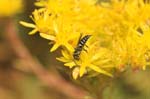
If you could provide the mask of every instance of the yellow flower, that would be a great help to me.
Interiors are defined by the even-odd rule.
[[[148,13],[150,12],[150,7],[148,3],[144,3],[144,0],[133,0],[129,1],[125,3],[125,8],[124,9],[126,14],[125,14],[129,22],[130,21],[134,27],[137,27],[149,18],[150,16]]]
[[[22,0],[0,0],[0,17],[14,16],[12,15],[16,14],[22,10],[23,3]]]
[[[60,16],[62,22],[62,20],[66,20],[65,21],[64,23],[69,22],[71,22],[71,24],[73,28],[72,30],[80,32],[90,33],[94,31],[93,27],[94,28],[96,29],[99,25],[97,20],[100,18],[98,16],[100,15],[98,11],[98,7],[96,6],[95,5],[97,1],[97,0],[66,0],[60,1],[62,0],[49,0],[45,1],[41,0],[37,2],[36,3],[37,6],[41,6],[43,7],[39,9],[41,10],[46,9],[48,12],[54,16],[57,16],[58,20]],[[88,14],[87,12],[88,10]],[[94,24],[96,25],[93,25]]]
[[[19,22],[24,26],[31,28],[33,28],[33,29],[30,33],[29,31],[29,35],[32,35],[38,32],[48,34],[54,34],[53,27],[52,25],[53,21],[50,16],[48,12],[47,11],[35,10],[32,14],[34,15],[32,16],[31,17],[35,24],[29,23],[22,21]]]
[[[90,42],[87,42],[87,44],[88,48],[86,48],[87,52],[83,50],[79,56],[80,58],[80,60],[78,61],[73,58],[73,54],[74,50],[72,51],[70,51],[62,50],[62,54],[63,56],[59,58],[56,58],[59,60],[65,63],[64,65],[69,67],[72,68],[73,68],[73,70],[72,74],[74,79],[78,79],[76,78],[81,77],[85,74],[90,72],[91,71],[95,71],[99,73],[104,74],[108,76],[113,76],[111,75],[113,74],[109,73],[109,69],[113,68],[113,64],[111,63],[110,56],[111,58],[109,51],[107,49],[99,47],[98,45],[99,45],[97,41],[95,44],[90,44]]]
[[[39,8],[34,11],[31,17],[34,22],[34,24],[21,21],[21,24],[27,27],[33,28],[33,30],[29,33],[30,35],[39,32],[40,36],[51,41],[53,45],[50,51],[52,52],[59,48],[62,53],[62,57],[56,58],[64,63],[64,65],[70,67],[72,70],[72,75],[74,79],[81,77],[85,74],[91,75],[96,72],[96,73],[100,73],[105,75],[112,76],[111,71],[115,69],[122,71],[126,69],[130,66],[133,69],[145,69],[150,63],[150,13],[149,15],[150,9],[150,5],[147,0],[112,0],[109,2],[105,2],[105,3],[101,1],[99,4],[97,0],[40,0],[35,3]],[[80,59],[78,60],[74,59],[73,54],[76,49],[81,34],[83,36],[91,34],[93,36],[86,42],[85,42],[88,47],[84,47],[79,55]]]
[[[94,12],[95,14],[96,9],[93,9],[94,6],[91,6],[94,4],[93,0],[88,0],[88,2],[84,1],[85,0],[78,1],[66,0],[62,1],[58,0],[54,1],[49,0],[47,1],[40,1],[36,3],[36,5],[45,7],[47,8],[42,8],[34,11],[33,13],[32,20],[33,20],[35,24],[25,22],[21,21],[20,23],[25,26],[28,27],[32,28],[34,29],[30,32],[28,33],[31,35],[36,33],[39,32],[41,37],[45,38],[46,39],[50,40],[55,43],[54,44],[50,51],[52,51],[56,50],[59,46],[64,46],[68,49],[73,49],[72,44],[71,46],[69,42],[72,42],[72,38],[73,39],[79,36],[81,32],[82,33],[88,33],[94,30],[90,27],[86,27],[89,25],[93,27],[92,28],[95,28],[96,27],[92,25],[93,21],[93,18],[89,18],[92,19],[89,23],[86,23],[87,18],[91,17],[89,15],[93,16]],[[88,12],[86,16],[86,9],[84,9],[84,7],[88,8],[90,12],[90,14]],[[96,22],[97,19],[94,18],[94,22]],[[90,11],[90,8],[92,8],[92,10]],[[59,5],[61,6],[58,6]],[[71,17],[68,17],[69,16]]]
[[[61,33],[56,34],[56,36],[54,40],[54,44],[50,51],[51,51],[51,52],[55,50],[60,46],[62,46],[68,49],[69,50],[73,50],[73,46],[72,43],[77,40],[74,39],[77,39],[79,33],[70,33],[66,31],[67,32],[63,31],[59,32]]]

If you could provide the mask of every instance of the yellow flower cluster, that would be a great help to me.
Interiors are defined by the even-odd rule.
[[[22,0],[0,0],[0,17],[5,17],[12,16],[17,13],[21,11],[22,7],[23,3],[22,5]]]
[[[42,37],[49,40],[54,44],[50,51],[52,52],[61,47],[62,57],[56,58],[61,61],[64,62],[64,66],[67,66],[72,69],[72,74],[74,79],[81,77],[85,74],[90,75],[96,75],[100,73],[105,75],[112,76],[113,69],[117,69],[121,71],[126,69],[129,66],[134,69],[141,69],[139,68],[145,69],[145,67],[149,65],[150,59],[150,5],[148,0],[110,0],[110,2],[105,2],[98,0],[40,0],[34,4],[40,8],[35,10],[31,17],[34,22],[34,24],[21,21],[20,23],[25,26],[33,29],[29,34],[31,35],[37,33]],[[85,40],[86,35],[91,35],[90,38]],[[75,55],[80,58],[78,59],[75,58]]]

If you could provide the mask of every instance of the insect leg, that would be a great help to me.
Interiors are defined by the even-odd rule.
[[[87,48],[89,47],[85,44],[85,45]]]
[[[83,35],[81,32],[78,42],[79,41],[80,41]]]
[[[83,48],[83,50],[87,53],[88,52],[87,49]]]

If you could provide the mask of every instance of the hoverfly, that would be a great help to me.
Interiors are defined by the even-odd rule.
[[[81,35],[78,42],[76,47],[73,53],[73,57],[75,60],[79,60],[80,58],[81,51],[83,50],[88,51],[84,49],[84,46],[88,46],[86,44],[87,40],[92,36],[90,35],[85,35],[82,39],[82,35]]]

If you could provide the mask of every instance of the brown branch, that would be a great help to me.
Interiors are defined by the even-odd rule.
[[[15,53],[18,57],[19,58],[24,60],[31,71],[42,81],[44,81],[42,82],[48,86],[48,87],[53,88],[60,92],[69,97],[71,97],[71,99],[84,99],[85,96],[87,96],[87,93],[79,88],[78,88],[70,83],[64,80],[62,77],[51,72],[46,71],[40,63],[32,57],[30,53],[24,45],[16,33],[16,29],[14,23],[12,19],[8,19],[6,23],[6,27],[5,31],[6,37],[7,40],[10,45]]]

